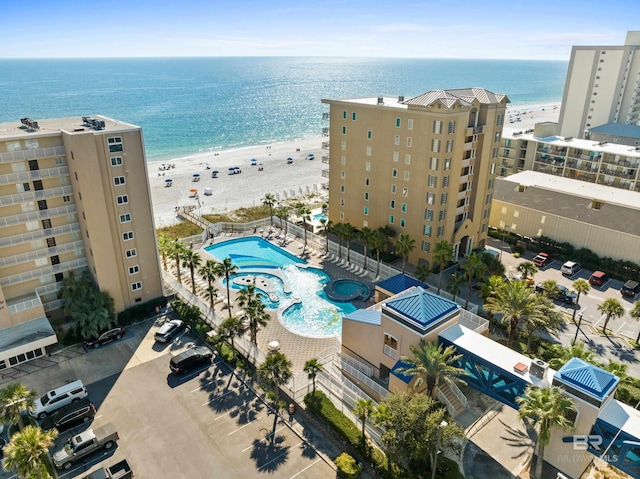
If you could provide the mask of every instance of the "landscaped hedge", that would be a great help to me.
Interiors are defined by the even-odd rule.
[[[191,329],[195,333],[204,341],[207,342],[207,333],[211,331],[212,328],[202,319],[200,310],[198,307],[189,305],[180,300],[176,300],[171,303],[174,310],[179,316]]]
[[[137,321],[147,318],[155,314],[156,306],[163,308],[167,305],[167,297],[161,296],[145,303],[135,305],[125,310],[117,315],[117,322],[119,325],[126,326],[132,324]]]
[[[314,396],[312,393],[305,395],[304,402],[308,410],[325,420],[330,427],[342,437],[345,441],[353,446],[357,449],[360,444],[361,432],[351,420],[335,407],[329,398],[321,391],[316,391]]]

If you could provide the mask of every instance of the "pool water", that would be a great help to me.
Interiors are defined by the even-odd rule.
[[[323,270],[315,268],[302,268],[295,266],[306,262],[260,238],[251,237],[236,239],[209,246],[205,250],[220,261],[229,256],[239,270],[238,275],[259,275],[268,277],[273,282],[274,292],[279,296],[280,302],[271,302],[266,294],[261,295],[262,301],[269,309],[282,309],[281,321],[286,328],[297,334],[314,337],[328,337],[341,334],[342,316],[357,310],[352,304],[342,302],[338,303],[330,300],[324,295],[323,286],[331,279]],[[280,268],[280,272],[289,285],[291,292],[285,293],[283,284],[278,276],[260,272],[250,272],[255,268]],[[240,285],[232,284],[232,288],[241,289]]]
[[[322,220],[327,221],[328,219],[328,218],[325,214],[319,213],[314,215],[313,214],[313,219],[317,221],[321,221]]]
[[[355,281],[345,280],[341,280],[341,281],[334,283],[334,290],[337,294],[348,296],[353,294],[357,292],[361,292],[365,297],[369,295],[369,288],[361,282]]]

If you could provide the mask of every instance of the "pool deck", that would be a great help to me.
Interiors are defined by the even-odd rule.
[[[293,363],[292,369],[294,374],[302,372],[306,361],[314,358],[318,359],[340,349],[340,337],[314,338],[298,335],[285,328],[278,319],[278,310],[267,310],[272,318],[268,325],[259,331],[257,337],[259,350],[267,352],[269,343],[276,340],[280,346],[280,351],[288,357]],[[286,250],[292,254],[307,261],[307,267],[315,267],[323,270],[333,279],[349,279],[363,282],[373,291],[373,285],[368,281],[350,271],[341,265],[325,260],[323,252],[313,251],[308,248],[303,252],[298,241],[293,241],[284,246],[277,237],[269,241],[275,246]],[[229,314],[226,303],[226,286],[222,284],[222,279],[218,278],[214,284],[218,291],[218,300],[215,306],[216,314],[224,318]],[[258,277],[263,273],[279,276],[273,269],[263,270],[259,268],[242,268],[242,272]],[[203,299],[207,300],[206,289],[206,284],[201,278],[196,280],[196,290]],[[365,308],[373,304],[368,301],[357,300],[350,302],[357,308]],[[236,314],[240,309],[235,303],[235,297],[238,292],[231,289],[231,307]],[[243,237],[241,234],[215,238],[215,243]],[[188,270],[182,269],[183,275],[183,284],[190,286],[190,279]],[[203,249],[198,250],[204,261],[212,257]],[[289,285],[285,283],[285,291],[290,291]],[[246,235],[246,237],[253,236],[261,237],[258,235]],[[202,247],[208,246],[209,242]]]

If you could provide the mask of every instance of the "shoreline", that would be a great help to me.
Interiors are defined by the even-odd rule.
[[[202,214],[229,212],[240,208],[259,205],[266,194],[272,194],[278,202],[293,198],[308,196],[318,197],[318,201],[327,202],[329,192],[322,187],[328,182],[328,177],[323,176],[323,171],[329,168],[328,163],[323,163],[323,156],[328,156],[328,150],[322,149],[322,143],[330,139],[319,135],[302,139],[249,146],[234,147],[217,151],[197,152],[168,160],[146,161],[155,224],[156,228],[177,224],[176,207],[193,206]],[[548,121],[557,122],[560,109],[559,104],[551,104],[508,106],[503,128],[512,129],[532,129],[535,123]],[[229,174],[229,168],[240,167],[241,174]],[[161,170],[163,164],[175,164],[175,168]],[[210,177],[213,170],[219,171],[216,178]],[[516,114],[520,115],[521,121],[515,122]],[[289,157],[293,158],[293,164],[286,163]],[[168,178],[172,180],[171,186],[166,186]],[[313,160],[307,159],[309,154],[315,155]],[[197,197],[192,193],[193,189],[197,190]],[[250,161],[256,159],[255,165]]]

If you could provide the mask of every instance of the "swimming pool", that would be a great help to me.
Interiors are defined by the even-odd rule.
[[[328,219],[328,218],[325,214],[319,213],[313,215],[313,219],[317,221],[321,221],[322,220],[327,221]]]
[[[205,250],[220,261],[229,256],[238,269],[238,276],[251,275],[268,277],[279,300],[278,302],[271,301],[267,294],[261,294],[262,301],[269,309],[278,309],[280,320],[285,327],[296,334],[313,337],[328,337],[341,334],[342,316],[357,310],[351,303],[334,302],[327,298],[322,288],[331,278],[321,269],[306,267],[306,262],[288,252],[260,238],[259,237],[240,238],[209,246]],[[266,268],[273,269],[272,274],[265,271],[255,271]],[[232,288],[241,289],[242,285],[232,284]],[[291,292],[285,292],[284,280]],[[261,292],[258,281],[255,288]]]

